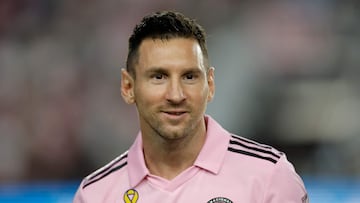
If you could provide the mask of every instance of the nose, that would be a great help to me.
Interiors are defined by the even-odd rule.
[[[167,89],[166,98],[168,102],[175,104],[179,104],[184,101],[186,97],[185,96],[182,85],[180,81],[176,79],[172,79],[171,82],[169,82]]]

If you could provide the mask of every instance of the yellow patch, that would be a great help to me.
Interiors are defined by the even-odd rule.
[[[139,197],[138,193],[137,191],[133,189],[131,189],[127,190],[124,194],[124,197],[123,198],[125,203],[136,203]]]

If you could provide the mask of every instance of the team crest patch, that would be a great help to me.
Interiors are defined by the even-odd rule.
[[[208,201],[207,203],[233,203],[230,199],[223,197],[217,197],[215,198],[214,198]]]
[[[137,191],[133,189],[131,189],[127,190],[124,194],[123,199],[124,199],[124,203],[136,203],[139,197],[139,195]]]

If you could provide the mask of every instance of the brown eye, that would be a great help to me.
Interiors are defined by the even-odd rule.
[[[161,74],[157,74],[153,77],[156,79],[160,79],[158,80],[163,79],[164,76]]]
[[[155,73],[150,75],[150,80],[153,82],[151,83],[157,84],[161,84],[165,82],[167,78],[167,75],[162,73]]]
[[[161,80],[165,78],[164,74],[158,73],[154,74],[150,77],[156,80]]]
[[[198,80],[199,75],[196,73],[188,73],[184,75],[183,78],[185,81],[191,82],[195,82],[196,80],[197,78]]]
[[[194,79],[194,75],[192,74],[187,74],[185,77],[185,79],[190,80]]]

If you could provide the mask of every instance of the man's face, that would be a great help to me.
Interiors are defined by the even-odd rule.
[[[141,44],[139,48],[139,58],[135,68],[136,77],[133,81],[132,89],[133,99],[130,103],[135,101],[138,111],[142,133],[148,136],[157,135],[168,140],[181,138],[191,134],[204,133],[204,121],[203,116],[205,112],[207,102],[212,99],[214,92],[214,72],[213,68],[209,68],[208,75],[204,63],[203,55],[199,45],[196,40],[183,38],[168,39],[170,40],[150,39],[145,39]]]

